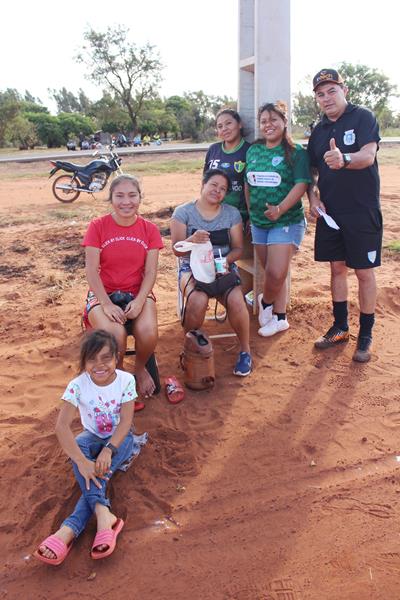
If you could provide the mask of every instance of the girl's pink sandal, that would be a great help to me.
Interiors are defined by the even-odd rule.
[[[67,546],[64,541],[54,535],[50,535],[38,546],[45,546],[55,554],[56,558],[48,558],[44,556],[40,553],[38,548],[33,554],[34,557],[44,563],[56,566],[61,564],[65,560],[69,553],[73,544],[73,541]]]
[[[91,557],[95,560],[105,558],[111,555],[115,548],[118,535],[121,531],[124,525],[124,521],[122,519],[118,518],[114,525],[112,529],[107,529],[99,531],[95,536],[91,551]],[[97,551],[96,548],[100,545],[106,545],[109,547],[103,551]]]

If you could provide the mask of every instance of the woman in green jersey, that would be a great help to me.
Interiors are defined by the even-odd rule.
[[[287,132],[287,105],[282,101],[264,104],[259,110],[258,115],[261,139],[256,141],[249,149],[246,156],[246,195],[250,217],[252,240],[259,258],[265,269],[263,293],[258,296],[259,319],[260,327],[258,333],[262,336],[267,337],[288,329],[289,325],[286,317],[287,291],[287,276],[294,251],[300,246],[305,233],[305,221],[301,198],[311,180],[307,153],[300,145],[294,144]]]

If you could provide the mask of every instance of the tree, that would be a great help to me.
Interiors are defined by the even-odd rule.
[[[76,113],[73,114],[69,113],[60,113],[57,117],[57,121],[64,138],[64,142],[68,141],[68,139],[75,136],[79,136],[82,132],[86,137],[93,133],[96,129],[94,121],[90,118]]]
[[[76,60],[85,65],[88,71],[87,78],[101,86],[106,86],[109,92],[117,98],[128,113],[133,131],[137,131],[137,120],[142,108],[144,100],[155,95],[161,79],[162,66],[159,55],[154,46],[147,44],[141,47],[129,41],[129,30],[123,26],[107,27],[106,32],[97,32],[89,27],[83,35],[86,42],[81,53],[77,55]]]
[[[80,112],[86,116],[90,116],[91,106],[92,108],[92,102],[81,88],[78,91],[78,98],[80,106]]]
[[[141,133],[150,135],[161,134],[166,138],[170,132],[171,133],[176,136],[179,131],[179,125],[175,115],[171,108],[167,106],[167,102],[158,97],[151,100],[146,100],[143,105],[143,109],[140,117],[138,121],[138,128]]]
[[[235,107],[234,101],[227,97],[207,96],[202,90],[194,92],[186,92],[183,97],[179,96],[171,96],[165,102],[165,108],[174,114],[178,123],[180,136],[182,139],[190,137],[194,140],[200,140],[209,139],[214,136],[215,117],[219,109],[224,106]]]
[[[13,145],[17,146],[21,149],[33,149],[37,145],[39,141],[35,125],[24,116],[22,114],[18,114],[15,118],[11,120],[8,126],[7,138]]]
[[[299,92],[294,98],[293,113],[293,117],[295,122],[303,127],[309,127],[310,124],[318,120],[320,115],[319,110],[315,101],[314,96],[310,95],[306,95]]]
[[[48,89],[49,94],[53,97],[57,105],[58,113],[81,113],[88,116],[92,103],[81,88],[79,91],[77,96],[72,92],[69,91],[63,86],[60,90],[52,89]]]
[[[376,69],[360,64],[354,65],[350,63],[342,62],[337,68],[349,90],[347,97],[348,101],[355,104],[365,106],[373,111],[376,115],[379,121],[383,120],[385,126],[389,126],[390,115],[389,100],[391,96],[395,96],[397,88],[392,84],[387,76]],[[305,95],[300,92],[294,96],[294,104],[293,113],[296,123],[305,126],[314,121],[318,116],[318,110],[313,95]]]
[[[346,85],[349,89],[348,100],[355,104],[365,106],[369,108],[378,115],[383,110],[388,108],[389,98],[395,94],[397,89],[395,85],[391,84],[389,78],[384,74],[376,69],[360,64],[354,65],[350,63],[342,62],[338,67],[338,71],[342,76]]]
[[[63,86],[60,90],[48,89],[48,93],[53,97],[57,105],[58,113],[66,113],[81,112],[81,106],[79,100],[73,93],[69,91]]]
[[[49,148],[58,147],[65,143],[65,140],[57,117],[48,114],[36,113],[26,113],[26,118],[35,125],[38,136],[42,143],[46,144]]]
[[[114,98],[108,92],[103,94],[103,97],[98,101],[92,104],[89,114],[97,120],[99,128],[106,132],[113,133],[119,131],[128,131],[130,127],[130,120],[127,112],[118,100]]]
[[[0,92],[0,145],[3,146],[5,142],[6,133],[10,121],[16,117],[19,111],[19,101],[20,97],[17,91],[12,89],[8,89],[3,92]]]

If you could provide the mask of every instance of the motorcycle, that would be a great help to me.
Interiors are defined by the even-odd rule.
[[[54,166],[49,175],[50,179],[57,171],[62,170],[70,174],[64,174],[57,177],[54,181],[52,187],[52,191],[55,197],[60,201],[64,203],[70,203],[77,199],[82,192],[93,194],[102,191],[105,187],[111,174],[113,173],[122,174],[122,170],[120,167],[122,160],[114,149],[113,145],[110,145],[107,155],[101,155],[97,158],[86,165],[81,165],[59,160],[49,162]],[[94,153],[94,157],[98,153]]]

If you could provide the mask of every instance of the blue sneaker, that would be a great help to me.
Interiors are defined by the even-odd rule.
[[[234,369],[233,374],[239,376],[244,377],[250,374],[252,369],[252,359],[250,354],[246,352],[240,352],[237,362]]]

